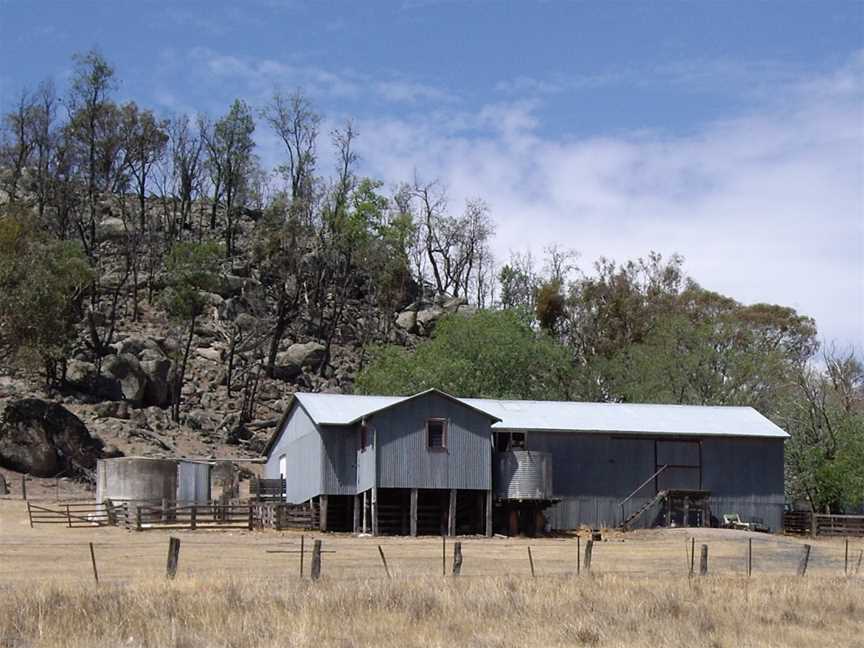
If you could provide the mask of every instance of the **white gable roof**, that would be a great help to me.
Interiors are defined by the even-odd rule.
[[[497,418],[499,422],[492,424],[495,429],[542,430],[663,435],[736,436],[783,438],[788,436],[782,429],[750,407],[600,403],[561,401],[536,401],[454,398],[468,406]],[[348,425],[381,410],[413,397],[370,396],[310,393],[297,393],[295,397],[315,422],[322,425]]]
[[[374,412],[407,399],[404,397],[350,395],[315,393],[295,393],[295,397],[300,403],[315,423],[322,425],[348,425]]]

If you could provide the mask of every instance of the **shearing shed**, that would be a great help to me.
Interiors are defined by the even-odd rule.
[[[735,513],[775,530],[781,528],[784,499],[783,445],[788,434],[750,407],[736,407],[534,401],[457,398],[435,389],[406,397],[361,396],[299,393],[266,446],[265,478],[284,480],[285,501],[318,506],[322,529],[384,533],[509,533],[575,529],[584,525],[592,527],[705,526],[717,524],[724,514]]]

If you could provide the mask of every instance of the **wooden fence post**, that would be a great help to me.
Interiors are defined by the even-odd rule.
[[[66,509],[67,525],[68,528],[72,528],[72,524],[70,510],[69,504],[66,504],[65,509]]]
[[[317,580],[320,578],[321,566],[321,549],[322,541],[317,539],[314,542],[311,562],[310,573],[312,580]]]
[[[252,531],[254,527],[254,508],[252,503],[249,504],[248,519],[248,530]]]
[[[446,577],[446,535],[442,534],[442,575]]]
[[[142,522],[141,505],[135,505],[136,530],[141,532],[142,528]]]
[[[748,543],[747,566],[747,576],[750,577],[752,576],[752,538],[748,538]]]
[[[589,539],[586,543],[585,551],[584,556],[584,570],[590,573],[591,567],[594,539]]]
[[[531,574],[532,578],[536,577],[535,576],[535,572],[533,558],[530,545],[527,548],[528,555]]]
[[[33,527],[32,513],[29,501],[27,501],[27,508],[29,525],[32,530]]]
[[[197,506],[193,504],[190,508],[190,526],[191,530],[195,530],[197,527]]]
[[[390,579],[391,577],[385,556],[381,545],[378,545],[378,550],[385,572],[387,578]]]
[[[694,575],[695,569],[695,537],[691,537],[690,555],[689,574],[690,578]]]
[[[27,499],[26,482],[26,475],[22,475],[21,480],[21,485],[22,499],[26,501],[28,498]]]
[[[112,503],[110,499],[106,498],[103,502],[103,505],[106,511],[107,520],[109,526],[117,526],[117,521],[116,512],[113,507]]]
[[[300,577],[303,578],[304,574],[305,547],[305,534],[302,534],[301,537],[300,562]]]
[[[180,543],[180,539],[173,537],[169,537],[169,545],[166,569],[166,577],[171,580],[175,577],[179,561]]]
[[[802,554],[799,563],[797,571],[797,576],[805,576],[808,565],[811,549],[811,545],[805,544],[803,548]]]
[[[577,569],[577,576],[581,575],[580,574],[581,568],[581,537],[577,535],[577,559],[576,563]]]
[[[845,539],[845,546],[844,569],[844,576],[848,576],[849,568],[849,540],[847,536]]]
[[[862,558],[864,558],[864,550],[859,550],[859,554],[855,570],[855,573],[856,577],[859,572],[862,562]]]
[[[453,560],[452,571],[453,576],[459,576],[461,573],[461,569],[463,562],[463,556],[462,551],[461,542],[454,542]]]
[[[811,514],[811,535],[815,538],[818,533],[818,523],[817,514],[814,510]]]
[[[92,542],[90,542],[89,547],[93,572],[95,582],[98,584],[99,582],[99,578],[98,573],[95,556],[94,546]]]
[[[701,544],[700,563],[700,576],[706,576],[708,573],[708,544]]]

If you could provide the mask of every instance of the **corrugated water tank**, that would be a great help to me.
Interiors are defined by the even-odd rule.
[[[157,501],[164,499],[173,500],[177,492],[177,460],[137,457],[121,457],[98,460],[96,468],[96,501],[101,502],[108,498],[114,501],[148,500]]]
[[[98,460],[96,470],[96,501],[101,502],[107,499],[118,502],[127,501],[147,501],[160,502],[164,500],[181,503],[208,503],[211,492],[210,485],[211,467],[208,463],[169,459],[137,457],[122,457]]]
[[[552,457],[550,453],[525,450],[515,450],[506,452],[494,453],[493,462],[494,471],[493,476],[493,489],[495,496],[503,499],[526,500],[547,500],[553,497]]]

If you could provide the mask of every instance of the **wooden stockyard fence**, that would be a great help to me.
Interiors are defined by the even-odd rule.
[[[864,536],[864,515],[846,515],[813,513],[809,511],[794,511],[784,513],[783,524],[785,533],[802,535],[860,537]]]
[[[27,501],[28,520],[31,527],[46,524],[62,525],[68,528],[91,528],[95,526],[117,526],[138,531],[153,529],[241,529],[270,528],[278,530],[295,529],[310,530],[319,528],[320,513],[317,507],[306,505],[295,505],[276,500],[252,499],[247,501],[188,503],[160,500],[112,502],[76,501],[39,504]],[[791,511],[783,514],[783,531],[788,534],[822,536],[864,537],[864,515],[819,514],[808,511]]]
[[[308,506],[292,505],[282,502],[264,502],[254,501],[229,503],[219,502],[191,504],[160,500],[114,502],[110,500],[100,503],[91,501],[36,504],[27,500],[28,520],[31,528],[45,524],[56,524],[71,528],[91,528],[97,526],[116,526],[137,531],[153,529],[239,529],[272,528],[277,530],[290,529],[312,530],[318,527],[319,519],[317,510]]]

